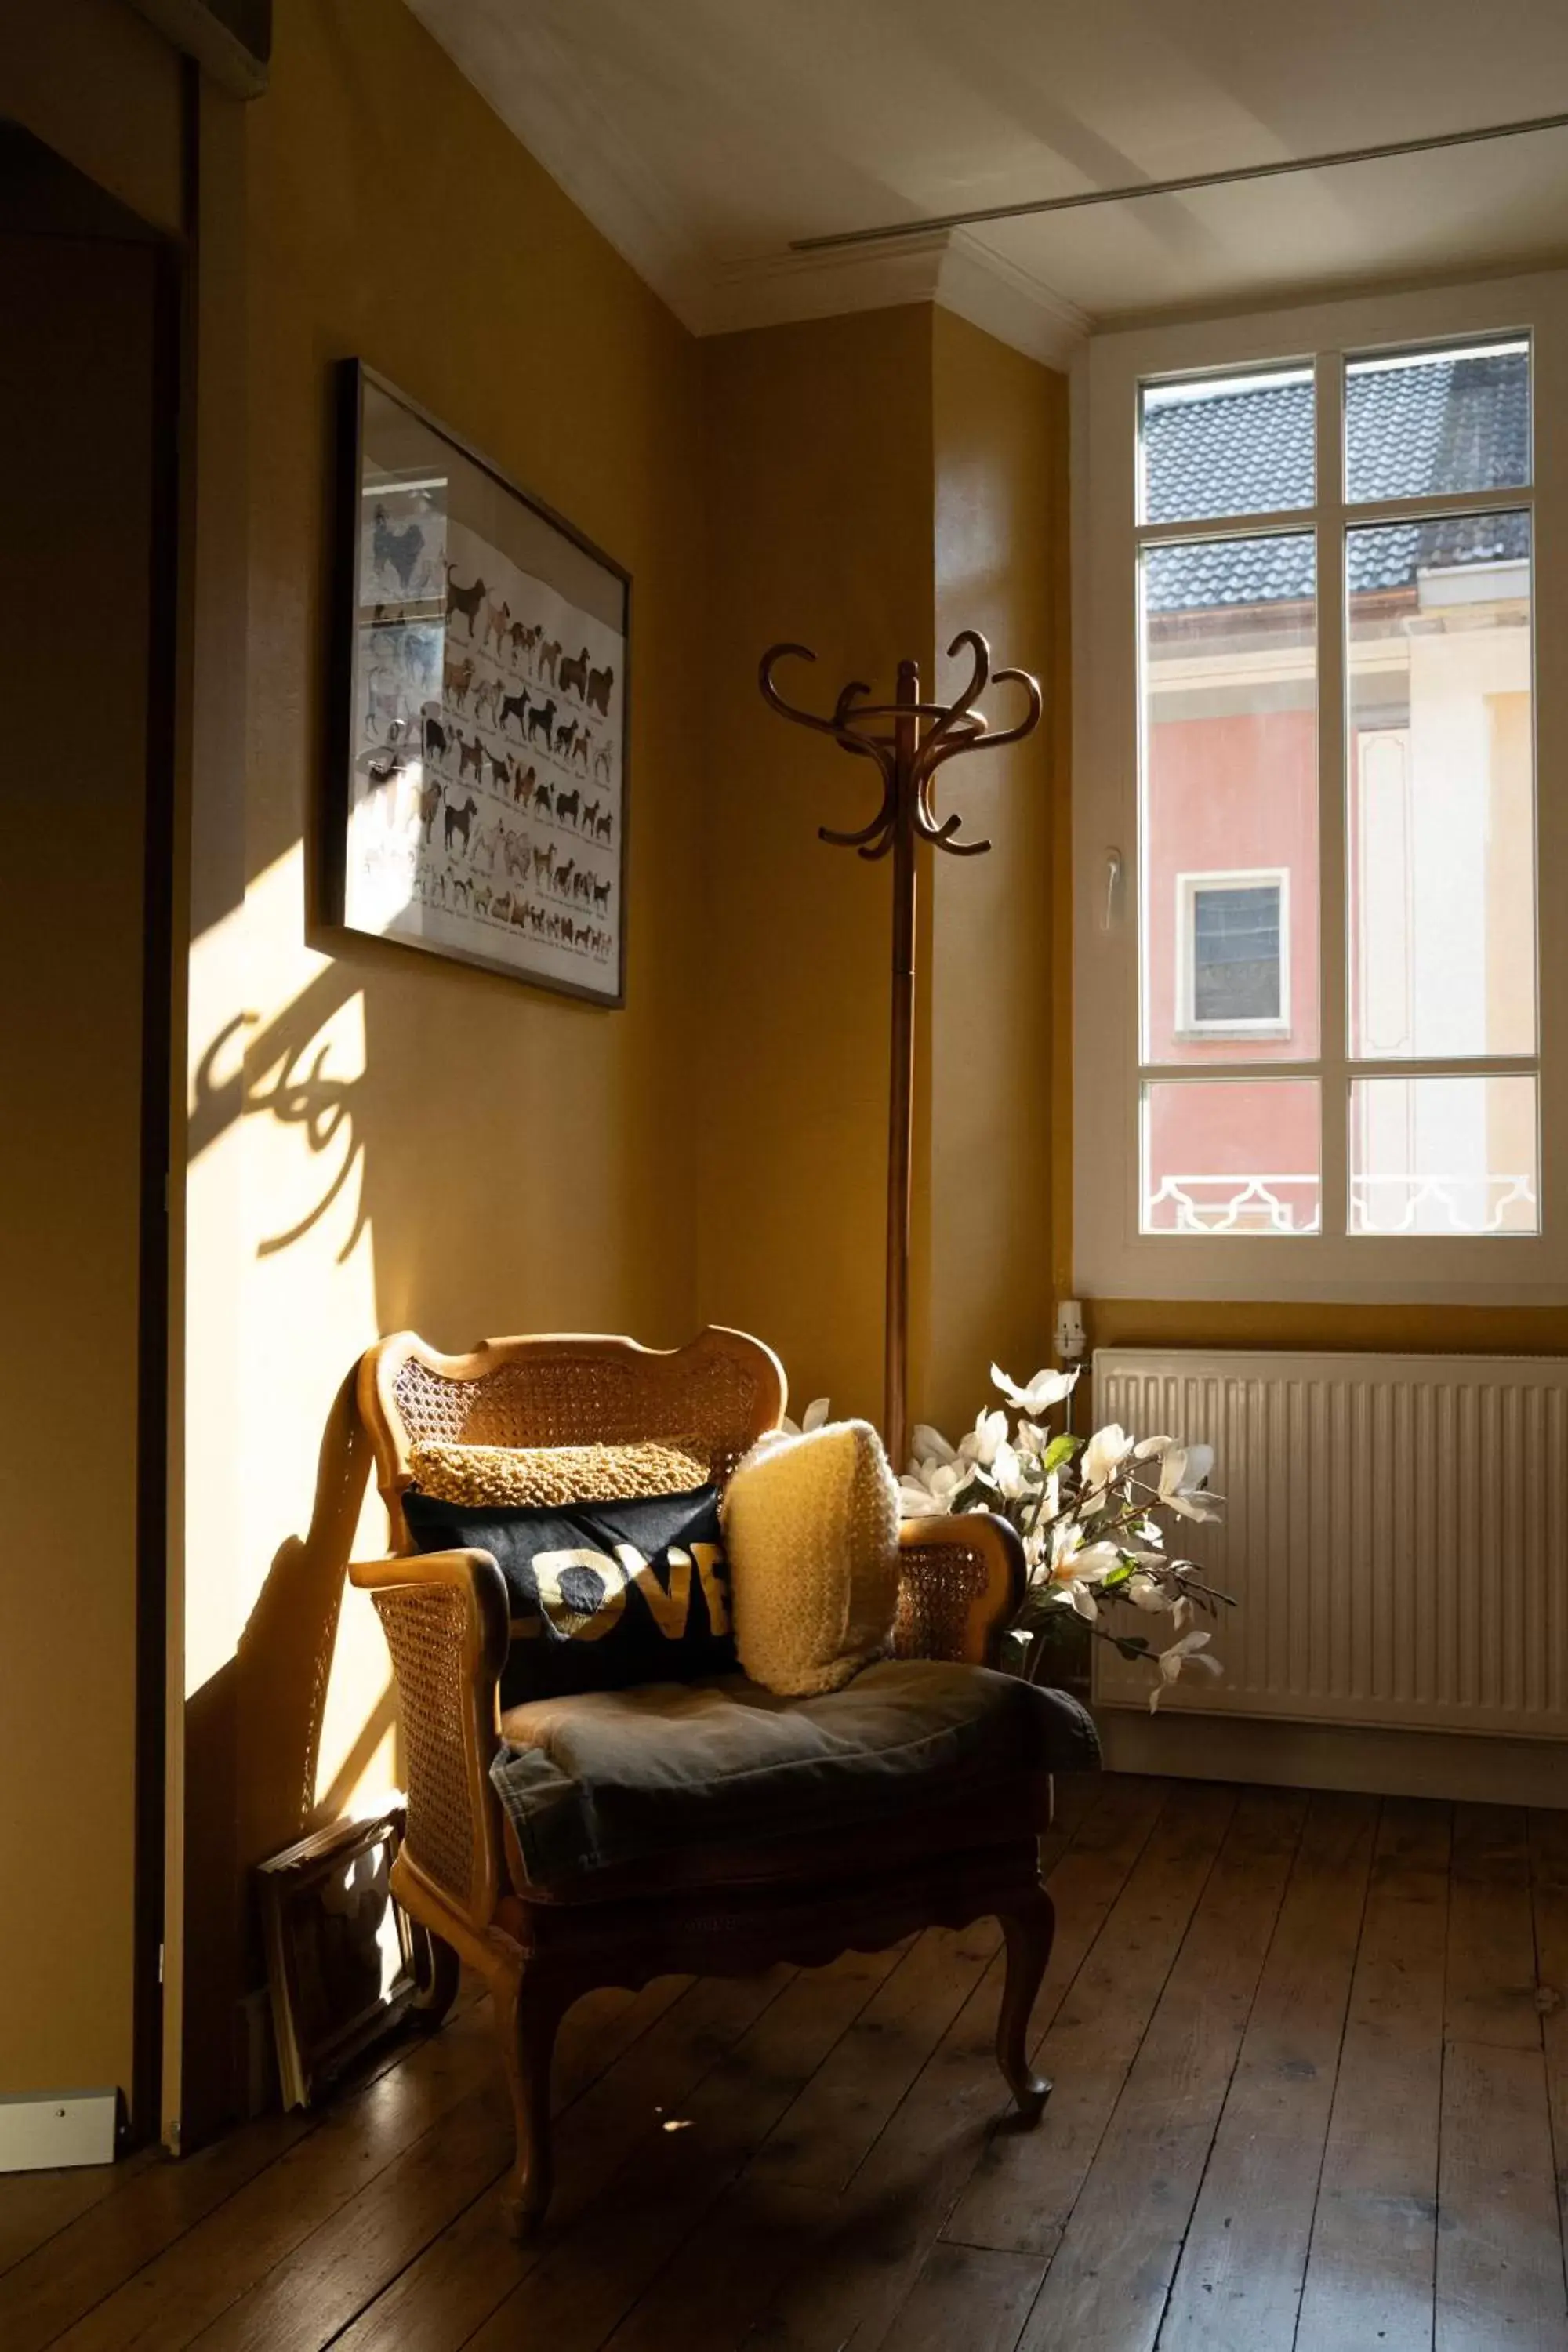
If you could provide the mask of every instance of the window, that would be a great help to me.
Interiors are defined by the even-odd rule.
[[[1268,874],[1177,875],[1177,899],[1179,1035],[1288,1035],[1287,872]]]
[[[1518,310],[1502,290],[1456,317],[1456,297],[1406,297],[1265,320],[1098,338],[1089,359],[1089,555],[1079,592],[1079,1283],[1111,1294],[1303,1296],[1416,1295],[1423,1286],[1494,1296],[1568,1274],[1542,1179],[1553,1114],[1541,1010],[1561,989],[1562,944],[1538,971],[1536,858],[1565,833],[1559,810],[1537,811],[1535,743],[1564,722],[1536,710],[1535,567],[1552,519],[1534,479],[1533,417],[1558,415],[1568,355],[1563,280],[1531,280]]]

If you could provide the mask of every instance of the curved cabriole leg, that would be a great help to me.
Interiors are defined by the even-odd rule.
[[[1032,2073],[1027,2058],[1029,2018],[1048,1961],[1054,1936],[1055,1916],[1052,1900],[1043,1888],[1028,1906],[1000,1917],[1005,1939],[1006,1969],[998,2020],[996,2046],[998,2064],[1023,2117],[1031,2123],[1038,2117],[1052,2085]]]
[[[424,2032],[434,2032],[443,2023],[458,1990],[460,1968],[458,1957],[454,1948],[421,1925],[414,1926],[415,1958],[417,1989],[407,2012],[414,2022]]]
[[[507,2225],[514,2236],[524,2241],[535,2234],[548,2207],[552,2187],[551,2115],[552,2063],[557,2029],[568,2002],[559,1984],[537,1967],[525,1962],[509,1998],[504,1988],[495,1989],[496,2024],[514,2112],[516,2155],[504,2204]]]

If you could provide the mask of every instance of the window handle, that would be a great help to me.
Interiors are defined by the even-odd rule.
[[[1108,932],[1114,927],[1117,892],[1122,877],[1123,864],[1122,856],[1119,848],[1111,847],[1106,851],[1106,891],[1101,929]]]

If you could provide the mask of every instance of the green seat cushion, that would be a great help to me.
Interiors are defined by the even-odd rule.
[[[533,1884],[542,1886],[700,1847],[747,1848],[823,1832],[866,1830],[929,1806],[984,1798],[1024,1778],[1098,1765],[1098,1741],[1088,1713],[1070,1697],[984,1668],[920,1660],[875,1663],[842,1689],[805,1698],[782,1698],[739,1676],[536,1700],[507,1710],[491,1776]]]

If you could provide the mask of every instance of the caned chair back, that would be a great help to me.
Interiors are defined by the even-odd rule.
[[[374,1444],[379,1485],[388,1510],[393,1550],[409,1548],[400,1497],[411,1482],[410,1452],[415,1444],[434,1442],[515,1447],[663,1442],[697,1456],[721,1485],[752,1443],[778,1422],[787,1395],[782,1364],[768,1347],[743,1333],[710,1326],[686,1346],[668,1351],[651,1350],[626,1338],[571,1335],[494,1339],[460,1356],[442,1356],[410,1331],[386,1338],[367,1352],[359,1368],[359,1406]]]

